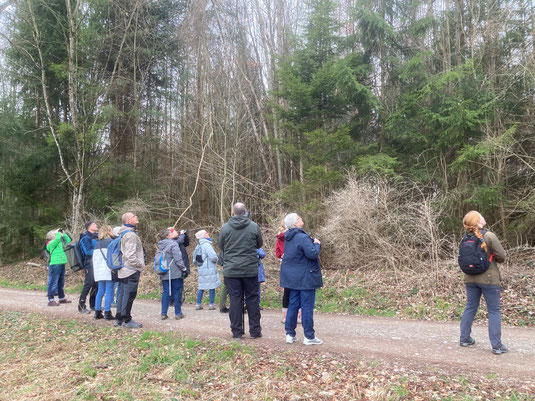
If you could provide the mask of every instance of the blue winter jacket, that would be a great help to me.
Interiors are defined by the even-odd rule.
[[[319,288],[323,286],[322,275],[319,260],[320,245],[314,243],[312,238],[306,232],[299,228],[294,228],[286,231],[285,236],[284,253],[281,265],[280,278],[280,286],[284,288],[300,290],[309,290]]]
[[[98,233],[91,233],[87,231],[80,235],[79,244],[82,255],[84,259],[84,268],[92,264],[92,257],[94,249],[98,239]]]

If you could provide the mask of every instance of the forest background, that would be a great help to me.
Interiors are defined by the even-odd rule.
[[[535,74],[535,4],[529,0],[194,0],[17,0],[0,4],[0,260],[7,261],[37,256],[47,231],[60,225],[78,234],[85,220],[95,219],[117,225],[122,211],[133,210],[140,216],[142,237],[151,245],[157,230],[170,225],[193,230],[204,226],[216,233],[237,200],[247,203],[253,219],[263,225],[271,242],[283,214],[295,210],[303,216],[308,230],[322,239],[324,265],[331,268],[382,266],[417,268],[452,258],[462,231],[461,217],[469,210],[478,209],[509,248],[528,248],[535,243]]]

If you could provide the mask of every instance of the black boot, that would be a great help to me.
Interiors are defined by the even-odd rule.
[[[84,314],[88,314],[92,313],[90,311],[86,309],[85,305],[79,304],[78,307],[78,312]]]
[[[104,314],[104,319],[107,320],[114,320],[114,316],[112,315],[111,311],[105,311]]]
[[[94,315],[94,319],[102,319],[104,318],[103,314],[101,310],[96,310]]]

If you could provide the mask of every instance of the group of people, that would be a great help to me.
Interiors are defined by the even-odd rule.
[[[195,234],[198,244],[193,253],[193,263],[198,269],[198,289],[195,310],[203,310],[202,299],[205,291],[209,291],[209,310],[215,309],[215,289],[222,285],[216,264],[222,265],[224,287],[221,296],[220,311],[229,313],[230,327],[233,339],[241,339],[245,335],[244,308],[247,309],[250,339],[262,338],[260,298],[260,283],[266,280],[261,260],[265,255],[260,227],[249,218],[249,212],[243,203],[235,203],[231,218],[222,226],[218,239],[219,255],[215,252],[209,232],[201,230]],[[94,222],[86,222],[86,232],[81,235],[79,242],[84,261],[85,279],[78,305],[79,313],[90,313],[86,307],[86,299],[89,293],[90,308],[95,310],[95,319],[115,320],[115,325],[127,328],[139,328],[143,325],[132,320],[131,311],[137,292],[140,275],[145,265],[145,253],[136,229],[138,218],[131,212],[122,215],[122,226],[113,229],[109,226],[98,227]],[[304,221],[297,213],[290,213],[284,219],[277,236],[276,255],[280,262],[280,284],[283,289],[283,320],[286,335],[285,342],[291,344],[298,341],[296,329],[299,320],[303,323],[304,345],[319,345],[324,342],[315,336],[314,313],[316,290],[324,285],[319,260],[321,242],[304,231]],[[479,306],[481,295],[485,298],[489,316],[489,336],[493,353],[500,354],[508,351],[501,341],[501,320],[500,305],[501,275],[497,264],[505,261],[505,251],[494,233],[482,229],[486,224],[485,219],[477,211],[470,211],[462,221],[468,235],[476,236],[490,261],[490,266],[486,272],[474,275],[466,274],[464,278],[467,296],[466,307],[461,320],[460,346],[465,347],[475,344],[475,340],[471,335],[472,322]],[[176,320],[184,318],[182,307],[183,281],[190,273],[190,262],[186,249],[190,242],[186,230],[178,232],[172,227],[159,231],[158,252],[166,262],[167,269],[160,274],[162,288],[161,305],[161,319],[165,321],[172,298]],[[47,250],[51,253],[47,291],[50,307],[70,302],[63,292],[66,258],[61,244],[72,241],[68,234],[59,229],[47,234]],[[120,236],[120,249],[125,266],[113,273],[106,265],[107,248],[112,240]],[[111,313],[115,283],[119,283],[116,316]],[[225,300],[227,292],[230,300],[230,308],[226,308]],[[101,303],[104,296],[104,315]],[[53,298],[57,292],[58,302]]]
[[[131,312],[133,303],[136,298],[140,275],[145,265],[145,253],[140,239],[135,228],[139,222],[138,217],[133,213],[129,212],[122,215],[122,225],[113,229],[109,226],[105,225],[99,228],[95,222],[90,221],[85,224],[86,231],[80,237],[78,244],[85,277],[83,286],[78,303],[78,311],[83,314],[88,314],[94,311],[94,317],[98,319],[115,320],[115,325],[127,328],[139,328],[143,326],[132,319]],[[71,242],[72,238],[62,230],[51,230],[47,235],[47,241],[46,248],[50,254],[48,282],[47,286],[48,306],[58,306],[63,303],[72,303],[65,297],[64,290],[65,266],[68,261],[62,246]],[[120,237],[120,248],[124,267],[116,271],[109,270],[107,263],[107,249],[113,239]],[[115,317],[111,311],[117,286],[116,311]],[[89,295],[89,310],[85,305]],[[102,301],[104,297],[104,313],[102,313]],[[58,303],[54,299],[56,292],[58,296]]]

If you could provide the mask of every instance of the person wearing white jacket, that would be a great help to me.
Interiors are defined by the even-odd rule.
[[[107,253],[107,249],[114,237],[112,228],[107,225],[103,225],[99,230],[98,240],[95,246],[92,257],[92,261],[95,281],[98,285],[98,289],[95,302],[95,313],[94,318],[97,319],[113,320],[114,318],[111,312],[111,306],[113,299],[113,292],[114,284],[112,280],[111,271],[108,267],[106,261]],[[102,312],[102,299],[104,296],[104,316]]]

